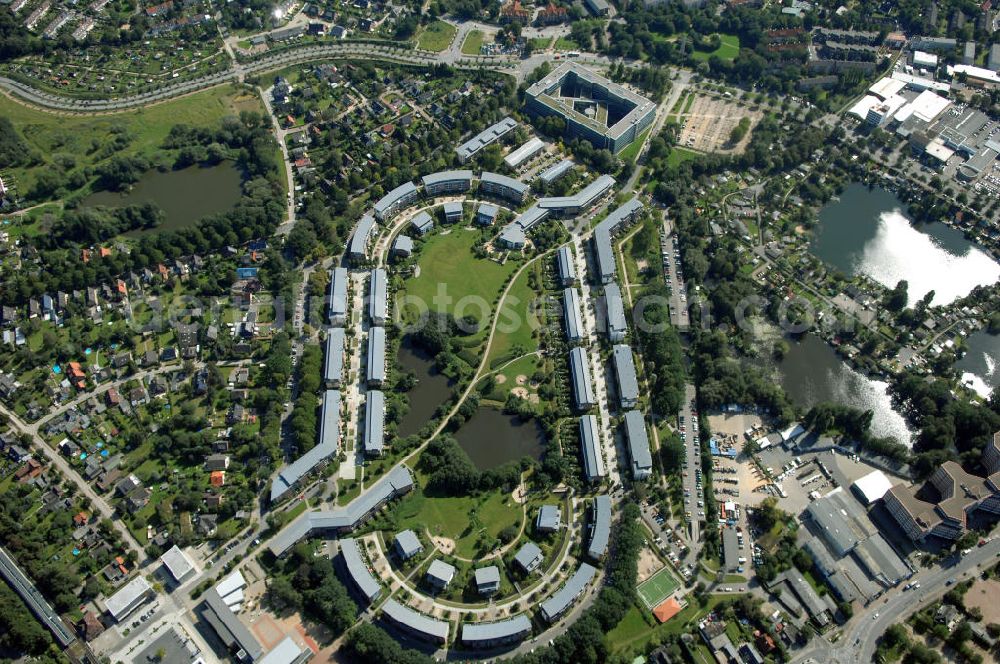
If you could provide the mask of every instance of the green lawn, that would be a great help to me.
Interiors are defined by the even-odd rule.
[[[476,258],[472,252],[473,247],[479,236],[477,232],[453,227],[448,233],[437,233],[429,237],[420,251],[418,262],[420,269],[418,276],[408,279],[404,285],[406,295],[410,300],[403,313],[405,320],[413,322],[419,314],[418,309],[439,313],[470,315],[477,319],[481,325],[480,335],[485,337],[494,303],[508,277],[517,269],[516,263],[509,261],[503,265],[490,260]],[[443,301],[435,301],[440,292],[444,295]],[[416,306],[413,302],[423,303]]]
[[[566,37],[559,37],[555,43],[555,50],[575,50],[579,48],[579,46],[575,41],[570,38]]]
[[[541,38],[533,38],[529,40],[529,44],[533,52],[546,51],[551,45],[554,38],[548,37],[543,37]]]
[[[540,291],[531,284],[540,284],[542,277],[541,262],[539,261],[527,268],[517,277],[501,306],[501,316],[489,350],[489,366],[501,363],[536,347],[537,343],[532,331],[539,329],[545,323],[543,308],[539,306]]]
[[[521,507],[513,503],[511,495],[495,491],[482,496],[446,497],[428,497],[419,488],[404,498],[395,510],[395,522],[399,531],[411,528],[420,532],[429,531],[431,535],[446,537],[455,540],[455,555],[465,558],[474,558],[477,554],[477,542],[484,531],[494,537],[507,526],[520,524],[523,516]]]
[[[462,46],[462,53],[466,55],[479,55],[482,47],[485,41],[485,34],[479,30],[471,30],[468,34]]]
[[[720,34],[721,45],[718,48],[711,52],[695,50],[692,55],[695,59],[707,61],[713,55],[725,60],[731,61],[735,59],[739,52],[740,44],[739,36],[734,35]]]
[[[236,115],[243,109],[263,110],[259,99],[226,85],[194,94],[172,101],[118,114],[98,116],[70,116],[58,115],[25,106],[4,96],[0,96],[0,116],[10,120],[36,158],[36,163],[8,168],[23,198],[30,193],[38,177],[46,171],[64,172],[67,176],[79,172],[84,172],[114,156],[153,155],[176,123],[208,127],[228,115]],[[109,149],[116,134],[122,147]]]
[[[621,622],[607,634],[606,641],[610,649],[616,653],[623,651],[634,653],[644,652],[652,639],[672,634],[680,634],[708,613],[723,599],[715,596],[709,598],[705,606],[701,607],[697,602],[692,601],[674,617],[665,623],[651,628],[644,620],[639,608],[635,606],[631,607]]]
[[[677,166],[685,161],[694,159],[700,156],[699,152],[676,146],[674,146],[667,158],[668,165],[673,166]]]
[[[639,152],[647,137],[651,129],[647,129],[634,141],[621,152],[619,156],[624,162],[633,162],[637,159]]]
[[[418,40],[418,47],[425,50],[437,52],[443,51],[449,47],[457,32],[457,28],[441,20],[438,20],[428,25],[419,35]]]

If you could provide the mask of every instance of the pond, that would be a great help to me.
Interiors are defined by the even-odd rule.
[[[93,193],[81,201],[81,207],[119,207],[151,201],[157,204],[165,213],[165,220],[156,228],[130,232],[129,236],[138,236],[145,233],[176,230],[191,226],[204,217],[229,211],[236,205],[242,194],[242,177],[238,168],[231,162],[226,161],[214,166],[204,167],[195,166],[168,172],[149,171],[127,192],[102,191]]]
[[[864,273],[890,289],[901,280],[908,281],[908,293],[911,306],[931,290],[936,291],[932,304],[945,305],[968,294],[976,286],[994,283],[1000,276],[1000,265],[957,230],[942,223],[931,223],[914,226],[903,212],[905,206],[892,192],[879,188],[871,188],[854,182],[846,188],[840,197],[823,208],[819,215],[819,223],[810,249],[816,256],[845,273],[853,276]]]
[[[784,390],[795,404],[807,409],[821,402],[832,402],[874,412],[870,431],[877,436],[890,436],[909,447],[913,434],[903,416],[895,410],[885,382],[871,379],[852,368],[824,341],[815,335],[807,334],[797,341],[789,339],[789,350],[781,360],[772,361]]]
[[[1000,357],[1000,335],[993,335],[983,329],[970,335],[966,341],[966,354],[955,364],[955,368],[961,375],[961,381],[969,386],[984,398],[988,398],[993,390],[1000,382],[1000,371],[998,371],[997,362]]]
[[[447,377],[439,373],[435,367],[433,359],[427,352],[411,343],[404,337],[397,355],[397,364],[416,376],[417,385],[407,393],[410,408],[400,421],[397,432],[401,438],[417,433],[433,416],[436,408],[449,399],[452,393],[451,382]]]
[[[544,434],[540,425],[533,419],[525,421],[515,416],[508,415],[494,408],[482,407],[455,433],[455,438],[479,470],[488,470],[512,461],[516,461],[526,456],[541,460],[544,445]]]

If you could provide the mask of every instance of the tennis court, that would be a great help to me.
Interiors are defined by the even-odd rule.
[[[637,593],[649,610],[661,603],[673,593],[680,585],[678,581],[674,578],[669,569],[665,567],[637,587]]]

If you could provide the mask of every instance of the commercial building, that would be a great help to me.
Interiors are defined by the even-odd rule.
[[[528,232],[548,217],[549,211],[534,205],[520,215],[515,220],[504,227],[499,236],[498,240],[500,244],[509,248],[518,249],[525,247]]]
[[[653,102],[615,83],[576,63],[567,62],[530,87],[526,93],[528,112],[536,116],[559,116],[566,122],[566,134],[571,138],[579,137],[589,141],[598,149],[607,149],[616,155],[639,137],[642,132],[653,123],[656,107]],[[607,4],[601,0],[594,0],[597,10],[604,11]]]
[[[76,639],[72,632],[62,621],[59,615],[55,610],[45,599],[24,572],[19,568],[14,559],[6,550],[0,547],[0,574],[36,617],[51,633],[59,645],[65,648],[72,644]]]
[[[484,130],[458,147],[456,151],[461,163],[464,163],[473,157],[486,147],[502,138],[511,132],[518,126],[516,121],[510,117],[505,118]]]
[[[307,512],[281,529],[278,534],[269,541],[268,548],[273,555],[280,557],[289,551],[298,541],[317,532],[336,534],[350,532],[363,523],[385,504],[394,498],[410,491],[413,487],[413,478],[407,467],[401,465],[394,467],[384,476],[369,486],[357,497],[347,505],[328,510]]]
[[[383,384],[386,378],[386,361],[385,356],[386,336],[385,327],[371,327],[368,332],[366,370],[366,381],[369,386],[379,386]]]
[[[615,280],[605,284],[604,298],[606,318],[606,328],[608,339],[611,343],[618,343],[623,341],[627,333],[627,323],[621,290]]]
[[[861,542],[876,533],[876,529],[858,502],[840,488],[813,502],[806,508],[806,515],[812,522],[817,530],[824,538],[834,554],[839,557],[847,554]]]
[[[928,51],[938,53],[952,53],[957,47],[957,40],[953,38],[948,38],[924,36],[915,36],[910,39],[909,44],[910,51]]]
[[[365,214],[359,221],[351,238],[348,249],[348,259],[354,264],[362,263],[367,260],[368,246],[374,233],[376,225],[376,219],[369,214]]]
[[[526,162],[533,158],[544,149],[545,143],[537,137],[533,137],[508,154],[504,159],[507,166],[512,169],[516,169]]]
[[[106,599],[105,606],[108,613],[115,621],[121,622],[155,594],[152,588],[143,576],[138,575],[116,593]]]
[[[384,451],[384,438],[385,404],[384,393],[378,390],[369,390],[366,396],[365,426],[364,450],[366,455],[373,456],[381,456]]]
[[[735,573],[740,566],[739,561],[740,553],[737,533],[734,527],[726,526],[721,529],[721,534],[723,553],[723,563],[726,572]]]
[[[499,208],[497,206],[485,203],[481,203],[477,208],[476,219],[476,224],[484,226],[490,226],[495,222],[499,212]]]
[[[912,62],[914,67],[925,68],[933,70],[937,68],[939,60],[938,55],[917,50],[912,53]]]
[[[460,637],[463,645],[472,648],[492,648],[521,641],[531,633],[531,623],[527,616],[522,613],[510,619],[492,622],[466,623],[462,624]]]
[[[430,585],[437,590],[442,590],[447,588],[454,578],[456,573],[455,567],[438,559],[432,561],[427,570],[425,578]]]
[[[606,468],[599,441],[599,430],[595,415],[585,415],[580,417],[579,424],[579,433],[581,445],[581,455],[583,460],[584,474],[588,481],[593,482],[601,481],[606,475]]]
[[[600,560],[607,552],[610,534],[612,510],[610,497],[606,494],[595,496],[591,509],[590,538],[587,549],[587,553],[590,558],[596,561]]]
[[[634,480],[642,480],[650,476],[652,469],[652,461],[647,432],[642,414],[636,410],[625,412],[624,421],[624,429],[632,470],[632,476]]]
[[[397,627],[420,639],[443,644],[447,639],[449,631],[449,622],[439,620],[404,606],[393,599],[389,599],[381,607],[382,615]]]
[[[375,325],[382,326],[387,322],[388,316],[388,302],[387,279],[386,271],[382,268],[376,268],[371,271],[370,277],[368,310],[370,321]]]
[[[496,565],[475,569],[474,578],[478,594],[488,596],[494,594],[499,590],[500,582],[500,571]]]
[[[577,216],[588,208],[604,195],[609,192],[615,183],[614,178],[608,175],[601,175],[579,191],[571,195],[558,197],[548,197],[539,199],[537,205],[541,208],[563,217],[572,217]]]
[[[205,598],[201,615],[212,628],[223,643],[239,662],[255,662],[263,656],[263,647],[252,633],[239,619],[226,603],[215,588],[211,588],[203,594]]]
[[[410,224],[411,228],[421,237],[433,229],[434,223],[433,218],[425,211],[420,211],[411,219]]]
[[[586,589],[596,574],[596,568],[586,563],[582,563],[578,569],[562,588],[540,604],[541,616],[549,623],[555,622],[575,601]]]
[[[399,532],[394,539],[394,547],[397,554],[402,560],[407,560],[422,552],[425,549],[414,531],[409,529]]]
[[[564,313],[564,319],[567,341],[571,344],[576,344],[581,342],[585,337],[585,333],[582,319],[580,311],[580,297],[578,289],[574,288],[566,288],[563,293]]]
[[[515,556],[514,561],[525,573],[529,573],[539,567],[543,560],[543,556],[539,547],[530,541],[521,547]]]
[[[570,374],[575,407],[579,410],[587,410],[593,407],[596,403],[591,377],[590,363],[585,351],[579,347],[570,350]]]
[[[313,654],[312,650],[307,647],[303,648],[298,645],[291,636],[287,636],[263,657],[257,664],[304,664],[312,658]]]
[[[593,238],[599,282],[609,285],[615,278],[617,268],[611,239],[623,228],[634,221],[643,208],[641,201],[637,198],[633,198],[612,212],[595,227]]]
[[[882,471],[878,470],[874,470],[856,481],[851,485],[851,489],[864,505],[870,505],[883,498],[885,494],[892,487],[892,483]]]
[[[334,327],[327,330],[325,345],[324,370],[324,382],[327,389],[339,389],[343,378],[343,372],[345,341],[345,329],[341,327]]]
[[[483,194],[507,200],[517,204],[523,203],[527,195],[529,186],[513,178],[496,173],[483,171],[480,176],[479,191]]]
[[[176,544],[161,556],[161,562],[176,584],[180,584],[191,576],[195,571],[194,563],[190,559]]]
[[[347,268],[338,267],[330,270],[330,292],[328,306],[328,313],[330,325],[337,327],[342,327],[347,323],[349,274]]]
[[[384,222],[392,217],[403,209],[416,201],[418,197],[419,191],[414,182],[407,182],[400,185],[392,190],[375,203],[374,208],[374,214],[376,219],[380,222]]]
[[[563,286],[570,286],[576,283],[577,278],[575,265],[572,252],[568,245],[558,248],[557,255],[557,264],[560,281]]]
[[[409,257],[413,251],[413,239],[409,236],[400,234],[395,239],[392,246],[391,251],[393,255],[401,257]]]
[[[452,170],[443,171],[423,176],[422,181],[425,193],[428,197],[467,192],[471,190],[473,177],[472,170]]]
[[[376,602],[382,596],[382,587],[370,570],[366,559],[357,540],[353,538],[344,538],[339,541],[341,561],[346,572],[354,587],[369,604]]]
[[[457,223],[463,220],[463,206],[461,202],[456,201],[454,202],[448,202],[443,205],[443,211],[446,224],[447,223]]]
[[[562,525],[561,518],[561,510],[558,505],[546,505],[540,506],[537,514],[535,524],[536,530],[543,533],[549,533],[557,531]]]
[[[622,344],[613,346],[613,361],[620,405],[622,409],[633,408],[638,404],[639,388],[632,350],[629,346]]]
[[[574,164],[571,160],[566,159],[544,170],[538,177],[544,185],[549,185],[568,173],[573,168]]]
[[[327,389],[324,395],[320,418],[319,443],[281,470],[272,484],[270,498],[272,503],[278,501],[291,489],[297,486],[302,479],[324,464],[339,451],[339,438],[341,395],[340,391]]]
[[[883,500],[886,507],[900,525],[903,530],[912,540],[921,542],[931,537],[953,540],[958,539],[967,531],[969,516],[978,512],[993,515],[1000,515],[1000,466],[990,461],[995,458],[998,441],[996,436],[984,452],[983,461],[989,475],[985,478],[970,474],[954,461],[946,461],[932,473],[925,487],[893,487],[885,493]]]
[[[966,85],[978,87],[997,88],[1000,84],[1000,74],[992,70],[980,67],[969,65],[961,64],[959,65],[949,66],[947,70],[948,74],[954,77],[964,76]]]
[[[821,628],[831,622],[831,607],[819,596],[815,590],[794,567],[776,576],[769,587],[772,593],[777,589],[791,591],[790,593],[782,592],[779,597],[781,603],[788,605],[790,600],[795,602],[795,607],[803,609]]]

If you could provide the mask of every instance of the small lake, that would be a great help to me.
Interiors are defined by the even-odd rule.
[[[488,407],[482,407],[455,433],[455,438],[479,470],[488,470],[512,461],[516,461],[526,456],[541,460],[544,447],[544,434],[540,425],[535,420],[523,421],[515,416],[506,415],[499,410]]]
[[[903,279],[908,282],[909,305],[913,305],[931,290],[935,290],[934,305],[945,305],[968,294],[975,286],[990,284],[1000,279],[1000,265],[957,230],[942,223],[931,223],[914,226],[904,212],[905,206],[892,192],[879,188],[869,189],[865,184],[853,183],[846,188],[840,197],[823,208],[819,215],[819,223],[810,249],[818,257],[848,275],[866,274],[890,289]]]
[[[821,402],[831,402],[873,411],[871,433],[877,436],[890,436],[910,447],[913,432],[909,428],[904,417],[894,409],[885,382],[871,379],[852,368],[821,338],[807,333],[798,341],[789,339],[789,352],[779,361],[771,361],[777,371],[781,385],[793,403],[807,409]]]
[[[119,207],[151,201],[157,204],[165,213],[165,220],[154,229],[134,231],[127,235],[134,236],[152,232],[176,230],[190,226],[204,217],[229,211],[237,204],[242,194],[242,176],[237,167],[229,160],[216,165],[207,167],[193,166],[179,170],[163,172],[153,170],[148,172],[127,192],[102,191],[93,193],[81,201],[81,207]]]
[[[450,397],[452,392],[450,380],[436,370],[433,359],[426,351],[411,344],[404,338],[398,351],[397,360],[399,366],[414,374],[418,382],[416,386],[408,392],[409,409],[398,425],[397,436],[404,437],[415,434],[432,418],[436,409]]]
[[[970,335],[966,341],[966,354],[955,365],[956,370],[960,373],[962,382],[969,386],[984,398],[988,398],[992,391],[1000,382],[1000,371],[997,364],[1000,359],[1000,335],[993,335],[984,330],[980,330]]]

